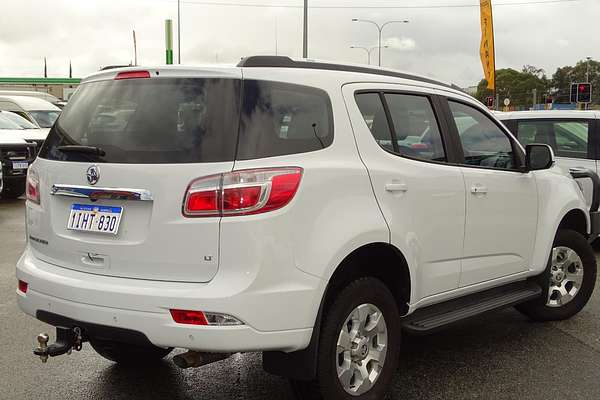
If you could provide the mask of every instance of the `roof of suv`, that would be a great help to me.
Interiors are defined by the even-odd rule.
[[[440,89],[471,97],[458,86],[439,81],[423,76],[399,71],[391,69],[353,64],[343,64],[307,59],[295,59],[285,56],[253,56],[242,59],[235,67],[222,65],[206,65],[192,66],[172,65],[150,66],[137,66],[111,69],[97,72],[83,79],[82,83],[99,80],[110,79],[114,78],[118,73],[126,71],[153,70],[164,72],[169,72],[161,76],[193,76],[195,72],[206,72],[213,76],[218,71],[225,76],[233,77],[240,69],[253,68],[294,69],[316,70],[327,71],[328,73],[339,72],[345,75],[338,74],[338,78],[348,80],[349,76],[356,75],[355,81],[364,80],[366,76],[371,76],[371,80],[376,77],[378,82],[386,78],[398,79],[436,87]]]

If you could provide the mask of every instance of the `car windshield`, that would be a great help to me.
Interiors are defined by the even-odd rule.
[[[3,114],[5,113],[1,113],[0,116],[0,129],[10,129],[17,130],[24,129],[19,126],[19,125],[8,118]]]
[[[37,126],[36,126],[29,121],[23,117],[19,115],[9,111],[1,111],[0,116],[1,116],[11,121],[19,126],[20,128],[25,129],[37,129]]]
[[[60,111],[52,110],[38,110],[34,111],[28,111],[41,128],[51,128],[56,120],[60,114]]]

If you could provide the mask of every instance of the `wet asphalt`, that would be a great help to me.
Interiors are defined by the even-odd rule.
[[[543,324],[531,322],[512,308],[482,317],[426,337],[404,337],[400,368],[395,377],[389,398],[406,400],[417,399],[600,399],[600,290],[597,290],[589,304],[580,314],[569,321]],[[31,354],[37,333],[48,332],[54,337],[52,328],[20,312],[15,299],[16,280],[14,266],[25,244],[24,227],[24,200],[10,201],[0,200],[0,399],[195,399],[294,399],[286,380],[262,372],[260,354],[236,355],[229,359],[200,369],[180,370],[171,361],[172,353],[164,362],[153,368],[122,368],[100,357],[87,345],[79,352],[51,359],[45,365]]]

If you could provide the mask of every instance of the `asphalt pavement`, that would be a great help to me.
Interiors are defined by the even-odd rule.
[[[558,323],[534,323],[512,309],[488,315],[425,337],[404,337],[400,368],[396,375],[390,397],[394,399],[544,399],[600,399],[600,288],[585,309],[573,319]],[[132,369],[120,367],[100,357],[87,345],[79,352],[51,359],[45,365],[32,355],[36,335],[41,332],[55,333],[52,328],[22,313],[17,307],[15,295],[16,280],[14,266],[25,245],[24,218],[24,200],[8,201],[0,200],[0,399],[144,399],[271,399],[284,400],[293,398],[286,380],[262,372],[260,354],[244,354],[198,369],[180,370],[170,361],[173,354],[155,368],[140,367]]]

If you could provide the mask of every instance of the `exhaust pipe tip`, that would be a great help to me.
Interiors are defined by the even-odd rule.
[[[182,369],[186,369],[191,367],[191,366],[183,355],[184,354],[178,354],[173,357],[173,361],[176,366]]]

